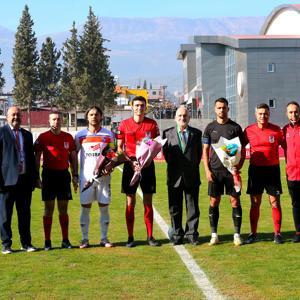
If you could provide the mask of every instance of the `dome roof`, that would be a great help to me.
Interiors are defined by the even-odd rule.
[[[262,27],[260,33],[262,35],[300,35],[300,4],[285,4],[277,7],[273,10],[267,18]]]

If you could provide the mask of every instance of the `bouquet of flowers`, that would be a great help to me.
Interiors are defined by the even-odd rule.
[[[241,143],[239,137],[229,140],[221,136],[217,144],[212,144],[212,146],[218,157],[224,166],[233,175],[234,183],[234,187],[236,191],[236,192],[240,192],[242,187],[242,182],[240,174],[240,171],[235,168],[238,164],[241,158]]]
[[[152,161],[161,150],[167,139],[163,139],[159,136],[154,139],[149,138],[147,137],[142,140],[141,143],[136,146],[136,155],[137,161],[139,165],[139,170],[135,172],[132,179],[130,183],[130,186],[132,186],[140,179],[141,175],[141,170],[145,167],[149,166]]]
[[[95,181],[99,183],[99,178],[103,175],[105,171],[107,175],[108,174],[111,173],[115,167],[123,163],[129,159],[125,154],[124,152],[115,152],[114,149],[114,145],[110,143],[102,150],[102,152],[97,159],[92,178],[86,182],[82,190],[82,192],[83,192],[89,188]]]

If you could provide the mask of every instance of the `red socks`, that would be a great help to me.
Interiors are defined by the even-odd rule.
[[[272,210],[272,215],[274,226],[274,233],[276,234],[280,233],[281,226],[282,214],[281,207],[273,207]]]
[[[127,205],[125,214],[127,227],[128,235],[129,237],[133,237],[134,220],[134,206],[132,205]]]
[[[257,226],[260,214],[260,207],[256,205],[252,205],[250,209],[250,217],[251,233],[257,234]]]
[[[144,204],[144,219],[147,231],[147,234],[148,238],[152,238],[153,230],[153,209],[152,204]]]
[[[43,222],[44,230],[45,240],[51,240],[51,235],[52,221],[52,217],[47,216],[43,216]]]
[[[68,214],[64,214],[66,215],[59,215],[59,220],[61,228],[62,234],[62,236],[63,240],[68,240],[68,232],[69,222],[69,218]]]

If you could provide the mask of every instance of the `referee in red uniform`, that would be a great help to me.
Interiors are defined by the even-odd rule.
[[[283,128],[284,140],[285,141],[284,146],[286,162],[286,172],[287,182],[289,193],[291,197],[292,203],[292,209],[295,228],[296,232],[292,240],[295,244],[300,242],[300,108],[298,103],[293,101],[287,104],[287,109],[286,113],[289,123]]]
[[[250,194],[251,203],[250,216],[251,233],[250,233],[246,242],[249,244],[257,241],[257,226],[259,218],[261,201],[264,188],[269,195],[269,199],[272,209],[272,216],[274,224],[274,243],[279,244],[284,243],[280,233],[282,216],[280,201],[280,194],[282,194],[282,190],[280,172],[278,146],[283,144],[283,134],[281,129],[279,126],[269,123],[270,114],[270,110],[268,105],[264,103],[261,104],[257,105],[255,112],[257,123],[248,126],[245,130],[245,143],[250,145],[250,163],[248,171],[248,183],[247,194]]]
[[[71,177],[68,170],[70,162],[72,173],[72,180],[75,192],[77,189],[78,184],[77,163],[77,157],[75,143],[71,134],[61,131],[62,115],[58,112],[51,112],[49,115],[50,130],[40,134],[35,143],[36,169],[39,173],[41,155],[43,154],[43,161],[42,182],[39,177],[36,184],[37,187],[42,188],[42,199],[45,205],[43,220],[45,239],[45,250],[49,250],[52,248],[51,239],[51,231],[53,214],[56,198],[59,214],[59,218],[62,234],[62,240],[61,247],[68,249],[72,248],[68,235],[69,218],[67,210],[68,208],[68,201],[72,199],[71,188],[70,189]]]

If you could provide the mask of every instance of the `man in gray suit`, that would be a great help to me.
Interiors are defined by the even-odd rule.
[[[168,190],[169,210],[171,218],[172,226],[169,236],[174,245],[179,245],[183,243],[184,236],[187,238],[188,242],[194,245],[199,245],[199,238],[198,227],[200,212],[198,202],[200,181],[199,166],[202,154],[202,132],[195,128],[188,126],[189,120],[189,115],[188,111],[183,105],[177,109],[175,118],[176,122],[176,126],[168,129],[163,132],[163,138],[168,138],[163,148],[164,157],[167,163],[167,180]],[[183,195],[185,195],[186,209],[186,224],[184,231],[182,225]]]
[[[29,252],[33,252],[37,249],[31,245],[30,221],[31,217],[30,211],[32,191],[34,187],[37,176],[35,168],[35,161],[33,149],[33,141],[32,134],[26,130],[20,127],[21,123],[21,110],[15,106],[11,106],[7,112],[7,124],[0,128],[0,223],[2,246],[2,254],[11,254],[12,237],[11,222],[14,203],[16,203],[16,207],[18,218],[18,226],[21,244],[21,250]]]

